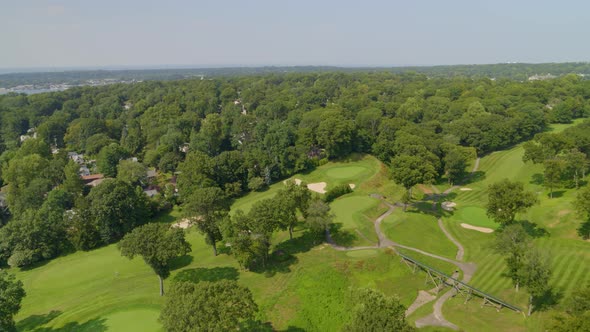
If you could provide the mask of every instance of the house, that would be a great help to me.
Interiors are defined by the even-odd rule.
[[[146,176],[148,180],[148,181],[153,180],[157,177],[157,171],[155,170],[147,170],[146,175]]]
[[[68,152],[68,158],[73,160],[74,161],[79,164],[84,164],[84,158],[83,154],[79,154],[76,152]]]
[[[91,175],[91,173],[87,166],[84,165],[79,168],[79,175],[82,176],[87,176]]]
[[[97,180],[101,180],[104,179],[104,175],[102,174],[90,174],[92,175],[81,176],[82,182],[83,182],[87,185],[91,185],[89,184]],[[95,185],[97,185],[96,183]]]
[[[155,189],[145,189],[144,192],[147,196],[151,198],[158,194],[158,191]]]
[[[96,179],[86,184],[87,185],[93,187],[95,187],[102,183],[102,182],[107,179],[105,178],[99,178],[101,179]]]
[[[189,150],[189,143],[185,143],[179,146],[179,151],[185,153],[187,153]]]

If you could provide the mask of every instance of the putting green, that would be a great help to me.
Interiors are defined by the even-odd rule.
[[[487,217],[485,209],[480,207],[468,206],[457,210],[457,217],[460,221],[474,226],[485,227],[495,229],[499,228],[499,224]]]
[[[360,166],[344,166],[338,167],[331,168],[325,171],[325,174],[329,177],[336,179],[350,179],[354,178],[367,170],[367,168]]]
[[[132,331],[155,332],[163,331],[162,325],[158,322],[159,310],[147,308],[141,308],[143,309],[138,309],[116,312],[105,317],[108,331],[116,332],[121,331],[121,332]]]

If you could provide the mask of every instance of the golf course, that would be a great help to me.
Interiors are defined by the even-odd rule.
[[[314,185],[322,182],[321,189],[327,190],[347,183],[354,191],[333,201],[330,206],[335,217],[330,232],[332,243],[318,243],[302,228],[296,227],[292,241],[286,231],[274,233],[272,252],[282,252],[281,260],[263,273],[243,270],[221,244],[219,256],[213,256],[202,235],[192,228],[185,230],[193,251],[174,261],[171,276],[165,280],[165,287],[176,281],[201,281],[234,280],[250,289],[259,308],[259,319],[276,331],[340,331],[349,318],[349,312],[354,305],[350,291],[360,287],[376,288],[388,295],[396,295],[407,308],[414,303],[419,295],[430,291],[430,300],[415,306],[407,318],[412,324],[430,316],[446,289],[436,293],[422,270],[414,271],[396,255],[398,251],[450,275],[456,271],[458,280],[467,276],[456,264],[469,263],[473,268],[469,284],[518,307],[526,308],[527,296],[524,291],[516,292],[505,272],[505,260],[493,251],[491,244],[499,225],[486,216],[487,190],[489,185],[504,178],[523,182],[526,189],[536,193],[540,203],[516,218],[537,232],[535,243],[551,252],[553,273],[550,281],[554,298],[546,300],[559,306],[559,300],[568,297],[576,286],[590,283],[590,243],[579,238],[576,233],[579,222],[571,203],[576,195],[576,189],[560,189],[560,194],[551,199],[538,179],[544,173],[541,166],[523,163],[523,145],[483,156],[469,178],[461,186],[443,194],[449,187],[442,184],[431,187],[439,191],[439,195],[416,190],[413,205],[404,211],[399,203],[404,189],[393,183],[385,165],[370,155],[353,154],[347,159],[327,163],[308,173],[298,174],[286,180],[306,184],[317,195],[321,195]],[[62,256],[27,269],[10,269],[24,284],[27,294],[16,319],[18,331],[164,331],[157,318],[164,299],[158,295],[158,278],[140,258],[129,260],[121,255],[115,244],[99,249]],[[506,308],[501,310],[481,305],[481,299],[476,297],[465,303],[464,298],[457,296],[441,301],[443,320],[466,331],[543,331],[554,307],[550,306],[536,312],[530,318]],[[255,202],[275,195],[285,184],[281,181],[260,192],[253,192],[235,201],[230,211],[249,211]],[[172,211],[158,216],[153,222],[173,224],[181,219],[182,211],[176,206]],[[455,202],[453,212],[439,208],[442,200]],[[444,324],[436,327],[424,326],[425,331],[445,330]],[[489,231],[465,228],[469,225]],[[556,126],[553,130],[562,130],[564,126]]]

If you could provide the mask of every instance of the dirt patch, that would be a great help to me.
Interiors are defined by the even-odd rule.
[[[321,182],[317,183],[312,183],[308,184],[307,188],[315,192],[322,194],[326,193],[326,191],[325,189],[327,185],[326,182]]]
[[[350,185],[349,183],[349,187],[352,189],[355,189],[356,185],[352,183]]]
[[[493,233],[494,231],[494,230],[490,228],[474,226],[469,224],[464,223],[460,223],[461,227],[472,230],[475,230],[484,233]]]
[[[417,297],[413,303],[409,306],[405,313],[406,318],[407,317],[420,307],[429,302],[433,301],[437,297],[425,291],[421,290],[420,290]]]
[[[562,217],[566,215],[571,213],[572,211],[568,209],[564,209],[566,210],[560,210],[557,214],[558,217]]]
[[[471,191],[474,189],[470,188],[464,187],[459,189],[461,190],[459,191]]]
[[[302,180],[300,179],[294,178],[296,179],[290,180],[286,180],[282,182],[285,184],[287,184],[288,181],[293,181],[296,185],[300,185],[302,182]]]
[[[419,190],[421,190],[424,194],[429,195],[433,194],[433,193],[432,189],[422,184],[419,184],[418,186]]]
[[[176,223],[172,224],[172,227],[175,228],[187,229],[188,228],[191,226],[189,219],[182,219],[182,220]]]
[[[455,202],[445,201],[446,202],[442,202],[441,205],[442,208],[447,211],[453,211],[454,209],[457,205]]]

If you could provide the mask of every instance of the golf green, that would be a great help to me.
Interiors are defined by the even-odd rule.
[[[490,228],[495,229],[499,228],[499,224],[495,222],[488,217],[484,208],[472,206],[468,206],[457,209],[457,219],[464,223],[470,224],[470,225]]]
[[[344,166],[338,167],[331,168],[325,171],[325,174],[329,177],[336,179],[351,179],[359,175],[368,169],[364,167],[360,166]]]
[[[142,309],[138,309],[116,312],[105,317],[108,331],[119,332],[133,331],[152,332],[158,332],[163,330],[158,322],[159,310],[155,309],[144,308]]]

